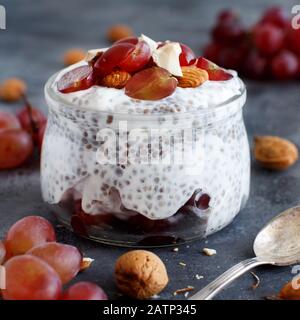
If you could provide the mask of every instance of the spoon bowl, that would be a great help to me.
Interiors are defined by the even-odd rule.
[[[270,221],[258,234],[254,242],[253,249],[258,259],[262,261],[267,261],[271,264],[283,266],[294,264],[300,262],[300,205],[289,209],[283,212]]]

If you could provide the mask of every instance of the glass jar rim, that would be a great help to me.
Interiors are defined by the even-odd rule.
[[[60,110],[63,105],[64,113],[68,110],[76,112],[77,111],[89,113],[99,117],[99,115],[106,116],[110,116],[112,115],[120,120],[124,119],[128,120],[132,119],[146,122],[161,119],[159,118],[169,119],[173,119],[175,116],[178,120],[183,119],[197,117],[198,119],[203,117],[207,120],[210,119],[210,122],[217,122],[234,114],[244,106],[246,99],[246,94],[247,92],[245,84],[243,82],[239,94],[235,95],[228,99],[212,107],[189,111],[182,112],[154,113],[150,113],[146,114],[142,113],[127,113],[97,110],[82,107],[62,99],[58,93],[52,88],[52,86],[60,71],[50,77],[45,84],[44,89],[46,99],[49,99],[60,104]],[[55,108],[59,112],[59,108],[54,104],[48,105],[50,109]],[[239,103],[235,102],[239,101]]]

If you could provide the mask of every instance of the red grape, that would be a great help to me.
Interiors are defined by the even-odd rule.
[[[222,11],[221,11],[218,16],[218,22],[221,23],[231,23],[235,22],[239,20],[239,15],[234,10],[230,9],[226,9]]]
[[[283,8],[279,7],[271,7],[264,13],[262,18],[261,21],[263,23],[270,23],[280,28],[286,28],[288,25],[290,21],[290,20],[286,12]]]
[[[135,45],[134,44],[125,42],[126,43],[122,43],[116,44],[111,47],[101,55],[95,63],[94,66],[94,70],[97,76],[103,77],[104,76],[111,73],[113,70],[115,68],[121,64],[135,49]]]
[[[241,45],[240,46],[226,47],[221,50],[219,54],[219,58],[218,61],[221,66],[225,68],[237,70],[239,71],[245,58],[248,49],[245,46]]]
[[[25,131],[20,129],[7,129],[9,130],[4,130],[0,132],[0,170],[5,169],[10,169],[18,167],[24,163],[31,155],[33,151],[33,144],[31,136]]]
[[[0,265],[4,262],[6,255],[6,248],[3,242],[4,241],[0,241]]]
[[[2,111],[0,111],[0,131],[6,129],[20,129],[21,127],[20,123],[18,119],[13,113]]]
[[[212,62],[202,57],[198,57],[200,58],[194,59],[190,62],[190,65],[195,65],[198,67],[207,71],[209,76],[209,80],[214,81],[221,81],[228,80],[232,78],[232,75]]]
[[[186,66],[188,65],[190,61],[196,57],[195,54],[192,49],[187,46],[187,45],[180,43],[180,46],[182,51],[180,55],[179,56],[180,65],[182,66]]]
[[[261,56],[257,51],[253,51],[246,57],[243,68],[243,71],[246,76],[253,79],[262,79],[266,78],[267,74],[267,60],[266,58]]]
[[[228,21],[230,22],[224,21],[226,22],[221,22],[219,23],[213,28],[212,33],[213,38],[216,42],[226,44],[233,44],[238,43],[244,38],[245,34],[245,30],[243,26],[239,21],[234,21],[236,22]]]
[[[69,245],[62,244],[54,242],[48,242],[33,248],[29,251],[27,253],[35,256],[45,261],[57,272],[60,277],[63,284],[67,283],[75,277],[80,270],[82,258],[82,255],[76,247]]]
[[[290,52],[286,50],[281,52],[273,58],[271,63],[272,73],[276,78],[282,80],[286,80],[295,78],[298,74],[299,66],[299,62],[297,56],[291,52]]]
[[[78,282],[70,287],[64,294],[63,297],[64,300],[106,300],[108,299],[106,294],[100,287],[93,283],[87,282]]]
[[[288,33],[287,39],[288,37],[288,43],[289,47],[293,52],[299,56],[300,56],[300,29],[293,29],[291,28]]]
[[[149,45],[144,41],[140,41],[135,45],[135,49],[122,61],[118,65],[121,69],[126,71],[129,72],[135,72],[141,69],[149,62],[151,55],[151,53]]]
[[[253,38],[254,36],[254,42],[256,47],[262,54],[267,55],[272,55],[279,51],[283,47],[284,43],[284,32],[279,28],[271,24],[258,24],[254,29]]]
[[[35,246],[48,242],[56,241],[55,231],[49,221],[39,216],[28,216],[17,221],[9,230],[6,237],[6,247],[10,254],[14,255],[18,255],[23,254]]]
[[[34,108],[30,106],[24,106],[17,114],[18,118],[21,124],[23,129],[27,131],[28,133],[33,134],[33,125],[38,130],[47,120],[47,119],[41,110]]]
[[[62,93],[69,93],[90,88],[94,83],[93,69],[91,66],[85,65],[86,66],[81,66],[71,70],[63,75],[59,80],[57,84],[58,91]]]
[[[62,290],[62,283],[57,273],[47,263],[40,259],[30,255],[23,255],[21,256],[13,257],[5,263],[6,275],[6,289],[1,291],[5,300],[56,300],[60,298]]]
[[[137,73],[131,78],[130,78],[125,87],[125,94],[132,98],[136,99],[147,100],[158,100],[166,97],[172,94],[176,89],[178,81],[165,69],[158,67],[153,67],[151,68],[145,69]]]
[[[223,45],[220,44],[215,42],[212,42],[205,47],[203,51],[203,56],[207,59],[215,63],[219,63],[219,60],[220,54],[223,48]]]
[[[139,39],[136,37],[128,37],[123,39],[122,39],[118,41],[113,44],[114,45],[122,43],[129,43],[135,45],[139,42]]]

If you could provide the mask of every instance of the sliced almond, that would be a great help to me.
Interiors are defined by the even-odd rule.
[[[286,169],[292,165],[297,161],[298,157],[298,150],[296,146],[291,142],[285,139],[275,136],[258,136],[254,138],[254,155],[256,160],[264,167],[268,169],[275,170],[282,170]]]

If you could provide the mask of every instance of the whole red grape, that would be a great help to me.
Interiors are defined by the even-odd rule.
[[[21,124],[23,129],[27,131],[28,133],[33,134],[33,129],[32,125],[36,126],[37,131],[42,125],[44,125],[47,120],[47,119],[41,110],[37,109],[38,108],[24,106],[19,112],[18,110],[17,116]]]
[[[4,241],[0,241],[0,265],[5,261],[6,253],[6,248],[4,243],[2,242]]]
[[[293,53],[289,51],[285,50],[276,55],[272,60],[271,65],[272,73],[277,79],[282,80],[287,80],[296,78],[298,74],[299,66],[299,62],[298,57]]]
[[[4,111],[0,111],[0,131],[7,129],[20,129],[21,127],[20,123],[17,117],[12,113]]]
[[[252,51],[251,53],[247,55],[245,61],[244,60],[243,72],[246,76],[252,79],[258,79],[256,80],[266,79],[268,70],[267,65],[267,59],[259,54],[257,51]]]
[[[223,10],[218,14],[217,21],[220,23],[232,23],[237,22],[240,18],[238,13],[232,9],[227,9]]]
[[[105,293],[100,287],[93,283],[89,282],[78,282],[70,287],[64,294],[63,297],[64,300],[106,300],[108,299],[106,294]]]
[[[20,166],[26,162],[32,154],[33,150],[33,144],[31,136],[25,131],[20,129],[8,129],[0,131],[0,170],[16,168]]]
[[[6,300],[56,300],[60,298],[62,290],[62,284],[58,275],[51,266],[42,260],[31,255],[22,255],[10,259],[5,263],[6,277],[6,289],[2,291],[3,298]]]
[[[245,29],[241,22],[237,21],[232,22],[230,21],[226,21],[224,22],[220,22],[213,28],[212,33],[213,38],[215,42],[222,43],[228,45],[239,43],[244,37],[246,33],[245,34]]]
[[[287,36],[288,44],[289,48],[297,55],[300,57],[300,29],[294,29],[290,28],[290,29]]]
[[[75,277],[80,270],[81,263],[82,259],[82,255],[76,247],[69,245],[53,242],[47,242],[33,248],[26,253],[33,255],[45,261],[57,272],[60,277],[63,284],[67,283]]]
[[[253,35],[254,42],[257,49],[264,55],[273,55],[275,54],[283,48],[285,36],[283,31],[279,28],[269,23],[264,23],[266,24],[259,24],[254,28]]]
[[[223,45],[216,42],[212,42],[205,47],[203,51],[203,56],[207,59],[217,64],[219,64],[219,62],[220,54],[224,46]]]
[[[285,28],[289,25],[290,21],[289,17],[284,9],[280,7],[274,6],[276,7],[272,7],[266,10],[262,17],[261,22],[264,23],[270,23],[280,28]]]
[[[7,249],[11,255],[19,255],[25,253],[32,248],[43,243],[48,242],[56,241],[56,237],[55,232],[52,226],[49,221],[42,217],[38,216],[28,216],[17,221],[9,230],[7,234],[5,242]]]

